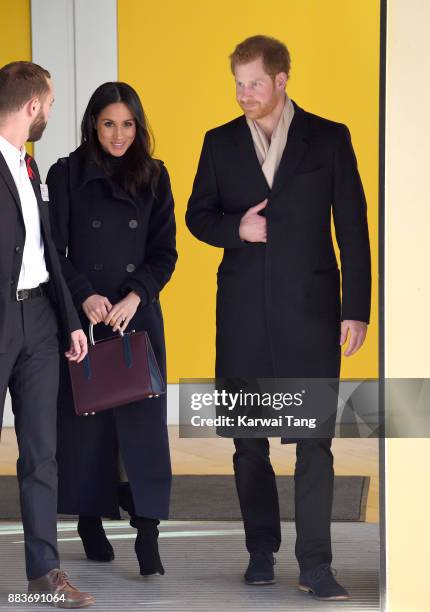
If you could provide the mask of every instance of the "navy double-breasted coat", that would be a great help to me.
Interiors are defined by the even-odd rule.
[[[63,158],[51,167],[47,179],[50,197],[50,212],[53,238],[59,253],[64,275],[85,330],[89,323],[82,309],[82,303],[92,294],[105,295],[113,305],[133,289],[140,295],[141,302],[127,329],[147,330],[162,373],[166,376],[165,346],[162,315],[158,295],[171,276],[176,262],[174,206],[168,173],[163,164],[154,195],[148,187],[140,196],[132,197],[98,165],[93,161],[81,146],[67,158]],[[86,417],[78,417],[74,414],[68,373],[63,364],[60,388],[58,422],[59,512],[118,518],[118,457],[120,453],[130,483],[137,515],[156,518],[168,518],[171,472],[166,416],[166,395],[146,400]],[[94,329],[97,340],[111,334],[111,328],[100,324]]]

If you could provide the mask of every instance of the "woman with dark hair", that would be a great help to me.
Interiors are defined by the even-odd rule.
[[[146,118],[137,93],[126,83],[112,82],[101,85],[92,95],[82,121],[82,142],[75,151],[52,166],[48,174],[52,234],[61,258],[63,273],[84,325],[105,323],[94,330],[98,340],[126,330],[147,330],[164,379],[166,375],[164,334],[159,294],[172,275],[177,257],[175,246],[175,225],[172,196],[168,173],[162,162],[151,157],[151,138]],[[58,423],[59,513],[79,515],[78,529],[87,557],[97,561],[111,561],[115,554],[103,528],[102,517],[120,518],[119,506],[130,514],[130,524],[138,530],[135,545],[141,575],[164,573],[158,550],[158,523],[168,517],[171,475],[166,412],[166,395],[133,403],[86,417],[75,416],[68,372],[63,363],[59,397]]]

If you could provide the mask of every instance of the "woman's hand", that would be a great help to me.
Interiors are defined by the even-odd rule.
[[[82,308],[89,321],[94,325],[103,321],[111,310],[112,309],[112,305],[107,297],[96,294],[93,294],[84,301],[82,305]]]
[[[106,325],[111,325],[114,332],[119,331],[124,332],[132,318],[135,314],[140,302],[140,298],[136,292],[131,291],[126,297],[112,307],[112,308],[105,318],[104,321]]]

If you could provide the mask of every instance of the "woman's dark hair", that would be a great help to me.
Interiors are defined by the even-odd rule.
[[[124,155],[124,162],[121,168],[120,181],[124,189],[129,193],[134,196],[148,186],[154,193],[161,169],[161,163],[152,157],[154,140],[151,132],[139,97],[135,90],[127,84],[122,82],[108,82],[99,86],[92,95],[85,111],[81,125],[81,143],[95,162],[103,167],[108,174],[112,174],[97,135],[96,126],[97,117],[104,108],[111,104],[122,102],[128,107],[136,122],[136,137]]]

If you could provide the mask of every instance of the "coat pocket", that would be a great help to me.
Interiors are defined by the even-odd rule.
[[[327,166],[322,166],[321,165],[311,168],[300,168],[296,170],[295,175],[297,176],[301,176],[305,175],[309,177],[318,173],[328,170]]]
[[[338,267],[322,270],[315,270],[310,277],[307,285],[306,298],[308,310],[316,313],[330,313],[334,316],[340,316],[340,273]]]

